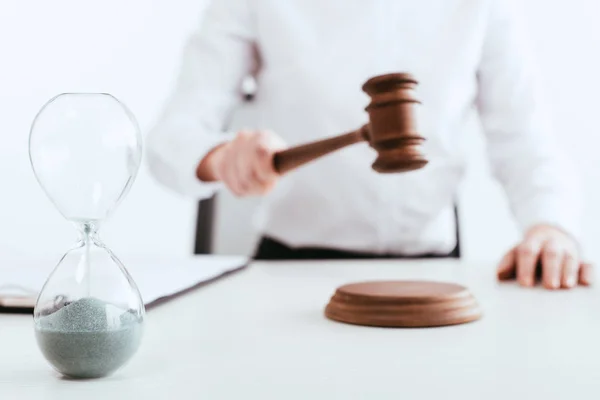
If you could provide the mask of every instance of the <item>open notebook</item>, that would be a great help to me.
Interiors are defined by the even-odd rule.
[[[248,263],[247,257],[229,256],[202,255],[178,258],[123,259],[127,269],[137,284],[146,306],[151,306],[196,287],[214,281],[244,268]],[[48,261],[22,260],[0,260],[0,312],[32,312],[39,291],[55,265],[49,265]]]

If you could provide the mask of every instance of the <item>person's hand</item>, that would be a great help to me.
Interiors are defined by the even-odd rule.
[[[284,141],[275,133],[268,131],[240,131],[233,140],[215,148],[202,160],[197,170],[197,175],[200,180],[207,181],[222,181],[231,192],[238,196],[262,195],[268,193],[274,186],[278,180],[279,176],[273,168],[273,155],[286,147]]]
[[[559,229],[548,225],[537,225],[527,232],[522,242],[509,251],[500,262],[497,272],[500,280],[516,279],[522,286],[529,287],[534,286],[539,273],[543,286],[548,289],[571,288],[578,284],[585,285],[590,285],[592,280],[592,266],[581,261],[577,244],[571,237]]]

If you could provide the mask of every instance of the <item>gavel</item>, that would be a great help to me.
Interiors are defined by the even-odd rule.
[[[311,161],[353,144],[365,141],[379,154],[371,167],[379,173],[393,173],[406,172],[422,168],[428,163],[420,151],[420,146],[425,139],[417,133],[415,106],[420,103],[414,96],[414,89],[418,83],[412,75],[407,73],[393,73],[372,77],[363,84],[362,89],[369,96],[371,101],[365,109],[368,114],[369,122],[357,130],[329,138],[286,149],[275,154],[273,160],[274,169],[280,174],[284,174]]]

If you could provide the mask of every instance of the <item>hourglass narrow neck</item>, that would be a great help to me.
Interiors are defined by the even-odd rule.
[[[86,244],[94,243],[95,244],[100,244],[100,239],[98,233],[98,225],[94,222],[87,221],[76,224],[79,232],[79,240]]]

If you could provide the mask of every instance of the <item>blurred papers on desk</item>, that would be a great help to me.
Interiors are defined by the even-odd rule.
[[[222,256],[203,255],[196,256],[173,258],[159,258],[122,260],[125,266],[140,290],[143,299],[146,306],[151,306],[203,284],[212,282],[246,267],[249,261],[247,257],[237,256]],[[33,309],[39,291],[51,273],[55,265],[50,265],[47,261],[16,259],[0,260],[0,313],[5,309],[15,311],[21,310],[27,312]]]

